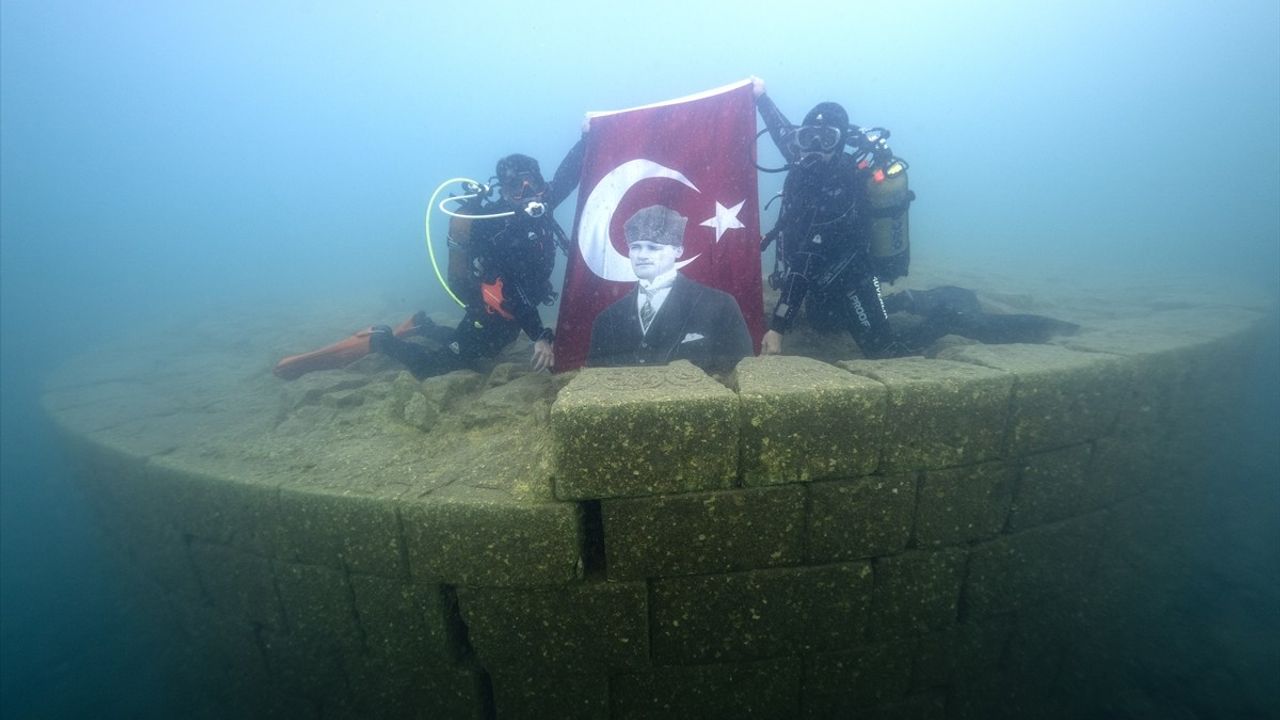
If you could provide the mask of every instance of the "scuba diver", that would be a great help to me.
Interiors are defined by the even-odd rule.
[[[775,268],[768,282],[781,293],[762,341],[762,355],[782,352],[782,335],[793,325],[803,303],[807,322],[821,333],[847,330],[868,358],[884,358],[916,354],[945,334],[959,334],[987,343],[1043,342],[1054,334],[1074,332],[1073,324],[1033,315],[985,314],[972,291],[951,287],[881,296],[881,280],[891,282],[908,273],[910,256],[907,210],[916,196],[907,187],[907,164],[888,148],[889,131],[881,128],[864,129],[849,125],[846,109],[834,102],[821,102],[807,113],[801,126],[792,125],[765,93],[763,80],[752,78],[757,108],[773,141],[787,163],[775,172],[786,171],[778,220],[762,241],[762,252],[775,242]],[[891,311],[922,315],[924,321],[903,332],[895,332],[888,318]]]
[[[554,217],[554,210],[577,186],[585,149],[584,137],[567,153],[550,183],[544,180],[536,159],[516,153],[499,159],[490,185],[468,183],[466,195],[449,199],[462,205],[450,212],[448,290],[465,309],[464,316],[455,329],[440,327],[420,312],[394,329],[386,325],[369,327],[340,342],[310,353],[285,358],[275,367],[275,375],[291,380],[313,370],[339,368],[372,351],[395,358],[419,379],[470,367],[478,359],[495,357],[523,331],[533,342],[531,365],[536,372],[554,366],[554,332],[543,325],[537,306],[554,302],[557,296],[550,282],[557,249],[567,250],[567,236]],[[414,335],[423,336],[435,346],[419,344],[402,339]]]

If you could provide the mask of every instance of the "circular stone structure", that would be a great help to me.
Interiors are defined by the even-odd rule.
[[[947,337],[922,358],[860,360],[849,344],[791,343],[817,357],[748,358],[728,377],[712,378],[684,362],[663,368],[593,369],[552,377],[500,362],[489,373],[458,372],[420,382],[377,357],[285,384],[269,374],[275,358],[342,333],[333,326],[283,330],[262,319],[209,321],[95,352],[55,373],[44,402],[72,450],[120,579],[173,646],[166,664],[191,695],[193,717],[647,718],[692,717],[1031,717],[1072,707],[1071,668],[1095,662],[1136,596],[1157,587],[1170,562],[1155,550],[1206,490],[1208,449],[1230,422],[1266,307],[1166,288],[1109,289],[1106,300],[1048,283],[1031,296],[1013,291],[980,295],[997,309],[1042,312],[1080,323],[1081,331],[1048,344],[987,346]]]

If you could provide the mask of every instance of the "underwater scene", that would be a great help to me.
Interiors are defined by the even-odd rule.
[[[410,4],[6,2],[0,5],[0,718],[1280,718],[1280,5],[1263,1],[844,4],[806,0],[777,7],[722,2]]]

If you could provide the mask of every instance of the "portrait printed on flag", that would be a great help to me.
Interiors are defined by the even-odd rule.
[[[660,364],[683,358],[712,371],[732,367],[739,358],[757,353],[764,328],[755,137],[756,119],[750,80],[687,97],[623,111],[591,114],[577,214],[556,331],[556,372],[584,366]]]
[[[740,359],[753,354],[753,344],[738,304],[731,295],[691,280],[676,269],[676,262],[683,254],[687,218],[659,204],[640,209],[625,222],[624,229],[630,263],[638,279],[632,290],[602,311],[593,321],[587,365],[594,366],[663,364],[683,358],[708,371],[720,372],[732,369]]]

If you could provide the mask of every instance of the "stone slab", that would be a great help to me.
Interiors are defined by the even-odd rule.
[[[271,560],[227,546],[195,541],[190,544],[189,550],[203,592],[213,607],[224,614],[275,629],[283,629],[285,625],[276,589]]]
[[[934,720],[947,716],[948,701],[946,693],[939,690],[934,690],[911,695],[894,702],[860,709],[856,716],[857,720]],[[813,708],[813,712],[807,712],[805,717],[847,718],[848,714],[840,707],[830,708],[818,706]]]
[[[912,688],[919,690],[961,683],[990,671],[998,666],[1014,629],[1014,618],[1010,615],[1004,615],[949,626],[922,636],[918,641]]]
[[[203,598],[203,592],[188,547],[188,539],[179,533],[171,524],[146,517],[123,515],[129,531],[123,536],[115,536],[115,540],[120,543],[124,554],[134,566],[166,591],[175,595],[175,600],[182,602],[200,602]]]
[[[971,464],[1001,457],[1009,413],[1009,404],[1014,378],[1012,374],[971,364],[938,359],[909,357],[891,360],[844,361],[838,365],[853,373],[879,381],[886,386],[888,401],[880,471],[886,473]]]
[[[807,717],[861,717],[858,710],[902,699],[911,687],[912,663],[916,645],[909,640],[883,643],[869,643],[838,653],[818,653],[805,658],[804,704]]]
[[[652,672],[616,675],[611,681],[614,718],[666,720],[670,718],[736,719],[749,717],[770,718],[788,718],[797,716],[800,690],[801,668],[798,658],[785,657],[763,661],[657,668]]]
[[[810,497],[807,542],[810,563],[822,563],[867,558],[899,552],[906,547],[911,535],[916,502],[916,478],[911,475],[871,476],[848,480],[813,482],[808,487]]]
[[[844,649],[864,640],[873,581],[870,563],[850,563],[820,567],[762,570],[728,574],[652,580],[653,655],[656,663],[673,664],[758,659],[808,651]]]
[[[1095,442],[1091,471],[1097,477],[1097,482],[1114,489],[1116,499],[1124,499],[1158,487],[1163,461],[1160,453],[1163,443],[1159,437],[1153,434],[1118,435],[1100,439]]]
[[[996,535],[1004,527],[1012,500],[1016,477],[1015,468],[1005,462],[996,461],[951,469],[926,471],[921,482],[915,527],[915,542],[922,548],[961,544]]]
[[[277,491],[273,485],[213,475],[206,472],[192,470],[179,460],[161,456],[151,458],[146,467],[143,490],[146,496],[135,498],[138,505],[137,512],[163,515],[182,533],[204,541],[227,545],[260,555],[273,556],[278,532],[278,522],[275,515]]]
[[[417,501],[403,502],[399,507],[412,577],[415,581],[478,586],[544,585],[565,582],[577,578],[581,572],[580,513],[577,504],[557,502],[531,503],[514,501],[505,493],[465,487],[451,487]]]
[[[294,640],[312,644],[318,647],[335,647],[346,653],[365,652],[364,634],[358,624],[351,590],[344,573],[320,566],[276,562],[274,570],[279,597],[283,607],[286,626]]]
[[[298,488],[285,486],[278,491],[278,556],[287,561],[323,565],[336,569],[393,578],[407,578],[407,572],[394,502],[399,492],[371,496],[348,492]]]
[[[661,367],[611,368],[585,368],[561,390],[550,412],[556,470],[555,495],[562,499],[590,499],[637,496],[728,488],[735,484],[738,468],[738,399],[734,393],[685,360]]]
[[[174,603],[172,607],[181,629],[177,642],[177,653],[172,657],[165,657],[170,669],[177,669],[179,678],[199,678],[201,683],[216,683],[219,690],[235,695],[253,695],[273,682],[266,656],[259,641],[259,633],[254,624],[241,617],[228,615],[208,606],[180,603]]]
[[[649,667],[649,641],[646,587],[644,583],[612,583],[591,582],[570,584],[559,587],[516,589],[458,587],[458,599],[470,642],[482,664],[488,669],[541,667],[568,674],[589,673],[603,667],[614,670],[635,670]]]
[[[491,673],[495,713],[498,718],[517,720],[606,720],[610,718],[609,675],[605,672],[583,675],[565,675],[543,674],[541,668],[534,672]],[[546,672],[554,672],[557,668],[546,668]]]
[[[873,563],[875,584],[872,608],[871,637],[882,638],[918,635],[950,625],[956,621],[960,591],[963,580],[967,553],[960,548],[924,551],[913,551],[894,556],[876,559]]]
[[[1080,592],[1096,565],[1106,530],[1105,512],[1099,512],[1003,536],[973,547],[965,592],[968,611],[978,618],[1025,608],[1050,597]]]
[[[1117,356],[1080,352],[1053,345],[1010,344],[1006,345],[972,345],[955,348],[944,353],[945,359],[957,360],[1015,374],[1007,454],[1014,456],[1080,443],[1110,434],[1131,391],[1133,366]]]
[[[1092,472],[1093,444],[1087,443],[1023,457],[1017,487],[1009,515],[1008,530],[1015,531],[1083,514],[1113,504],[1120,495],[1114,483],[1115,475]]]
[[[332,708],[348,707],[354,699],[343,653],[333,645],[317,645],[309,640],[286,632],[264,629],[259,634],[259,641],[266,657],[273,684],[283,690],[310,698],[315,703]],[[340,716],[345,713],[333,712]]]
[[[723,572],[799,564],[803,557],[804,487],[784,486],[642,498],[604,500],[602,509],[608,576],[618,580]]]
[[[486,702],[481,673],[473,669],[462,667],[433,667],[428,670],[401,662],[387,663],[384,659],[348,658],[347,672],[352,690],[347,712],[333,715],[355,719],[372,718],[403,718],[407,720],[485,720],[493,716],[485,714]],[[328,720],[330,713],[322,716]]]
[[[742,404],[742,445],[743,483],[750,486],[855,476],[873,472],[878,466],[885,410],[885,389],[882,384],[819,361],[799,356],[772,356],[745,359],[737,365],[736,380]]]
[[[451,642],[448,621],[449,608],[443,589],[436,584],[419,584],[373,576],[353,575],[349,579],[353,594],[355,609],[369,655],[390,662],[412,664],[419,667],[436,667],[454,662],[462,650]]]

